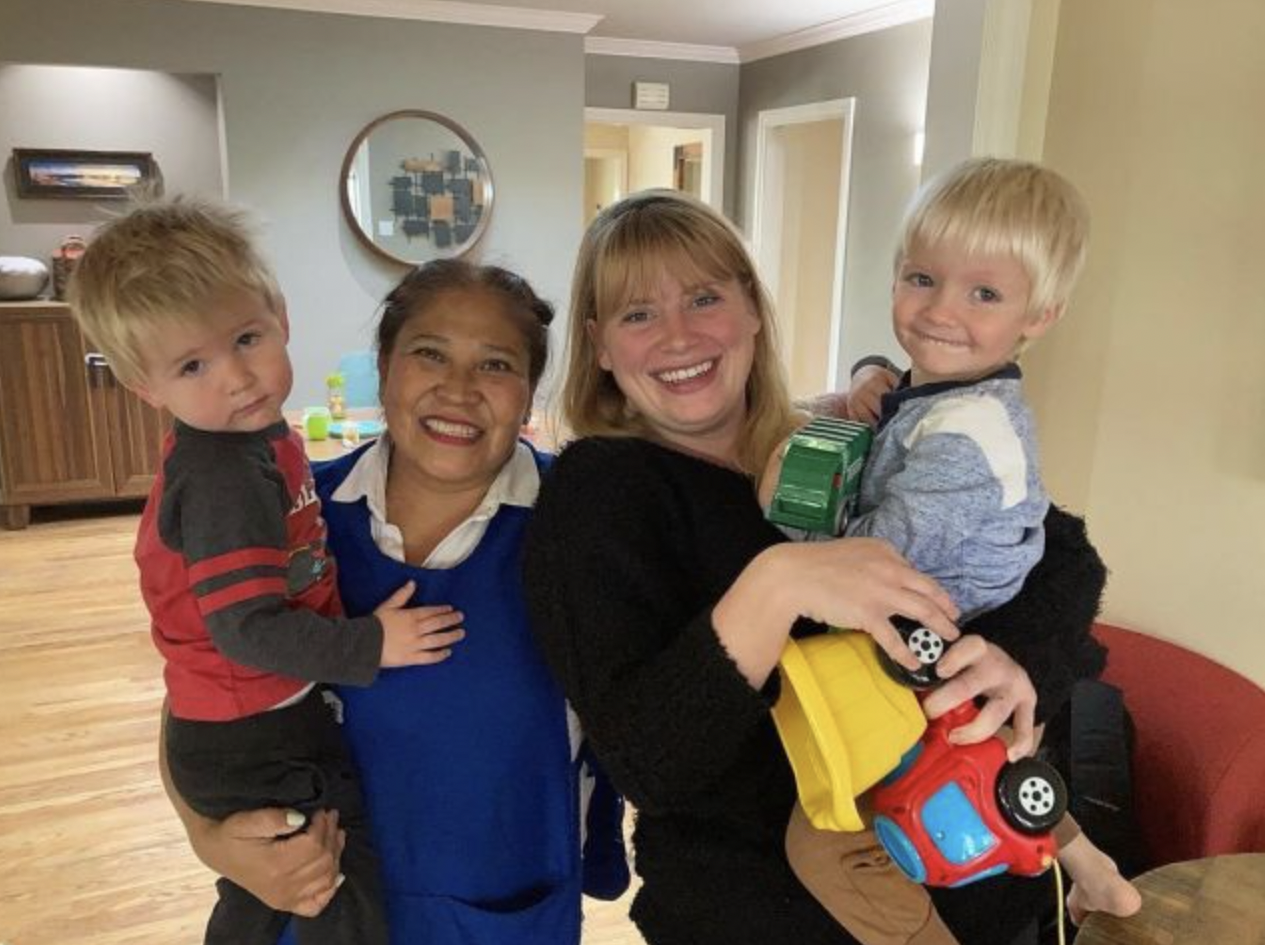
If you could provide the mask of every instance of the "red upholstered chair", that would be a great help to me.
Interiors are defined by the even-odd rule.
[[[1094,628],[1095,636],[1110,649],[1104,680],[1120,688],[1135,726],[1136,737],[1132,765],[1134,805],[1150,866],[1221,854],[1265,851],[1265,691],[1235,671],[1173,643],[1101,623]]]

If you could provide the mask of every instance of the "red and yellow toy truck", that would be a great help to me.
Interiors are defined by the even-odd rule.
[[[1055,769],[1032,758],[1009,763],[1005,744],[996,735],[972,747],[949,743],[947,733],[968,723],[978,711],[968,702],[929,724],[913,691],[937,685],[935,666],[946,650],[944,641],[930,630],[897,621],[904,639],[923,667],[914,674],[892,662],[867,635],[844,629],[788,642],[781,657],[782,695],[773,710],[774,720],[795,775],[800,801],[811,823],[820,829],[854,831],[866,828],[855,798],[872,788],[875,833],[900,869],[912,880],[937,886],[959,886],[1004,872],[1035,876],[1048,868],[1058,850],[1050,832],[1066,811],[1068,793]],[[857,492],[860,469],[869,441],[833,424],[815,421],[790,440],[769,517],[782,524],[837,535]]]

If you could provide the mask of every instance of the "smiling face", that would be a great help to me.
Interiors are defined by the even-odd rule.
[[[274,311],[261,294],[243,289],[229,289],[216,294],[203,306],[198,322],[175,323],[157,331],[145,354],[142,379],[131,388],[150,405],[167,410],[190,427],[209,432],[257,432],[282,419],[282,408],[292,388],[292,370],[287,351],[288,324],[284,310]]]
[[[683,281],[665,266],[654,283],[634,291],[634,296],[606,316],[587,324],[602,369],[610,373],[625,398],[644,420],[651,432],[666,442],[728,462],[736,459],[736,446],[746,415],[746,391],[761,323],[746,288],[736,279],[711,280],[698,276]]]
[[[429,490],[448,492],[487,489],[510,457],[531,402],[530,357],[524,323],[531,316],[515,309],[503,295],[479,287],[441,291],[409,316],[400,329],[390,351],[381,355],[382,404],[396,453],[407,465],[407,474]]]
[[[970,254],[945,240],[930,246],[915,242],[899,264],[893,292],[893,327],[898,341],[911,358],[914,384],[978,379],[1013,361],[1022,342],[1040,337],[1057,319],[1059,309],[1052,307],[1033,312],[1030,308],[1031,281],[1017,258],[1005,255]]]

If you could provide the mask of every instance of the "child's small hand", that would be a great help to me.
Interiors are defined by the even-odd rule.
[[[374,611],[383,626],[383,644],[381,662],[382,667],[395,667],[435,664],[451,656],[451,647],[465,637],[465,631],[460,625],[464,615],[449,605],[406,607],[415,589],[415,583],[410,580]]]
[[[853,376],[847,399],[848,419],[863,422],[871,426],[876,425],[881,411],[881,400],[883,395],[894,389],[899,379],[888,370],[878,365],[867,365],[858,370]]]
[[[984,700],[976,719],[950,732],[949,739],[956,744],[975,744],[995,734],[1009,719],[1012,729],[1008,753],[1009,761],[1015,761],[1030,754],[1035,748],[1035,708],[1037,699],[1035,689],[1025,670],[1000,648],[977,635],[967,633],[947,651],[935,669],[944,682],[923,701],[923,710],[929,718],[939,717],[961,703],[983,696]]]

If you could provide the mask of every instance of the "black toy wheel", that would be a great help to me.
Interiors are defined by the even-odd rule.
[[[848,502],[840,498],[834,517],[832,537],[839,537],[844,535],[848,520]]]
[[[1049,765],[1032,758],[1025,758],[1003,766],[998,775],[996,787],[998,804],[1004,818],[1015,829],[1030,835],[1046,833],[1053,829],[1066,813],[1068,801],[1067,789],[1057,771]]]
[[[926,689],[934,687],[940,681],[935,669],[947,648],[945,640],[933,631],[909,619],[895,616],[891,619],[905,643],[921,664],[919,670],[910,670],[892,660],[885,652],[879,650],[880,663],[889,676],[903,685],[916,689]]]

